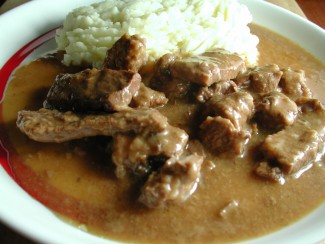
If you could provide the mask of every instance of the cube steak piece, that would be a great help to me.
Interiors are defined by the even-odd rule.
[[[134,72],[138,72],[138,71],[146,62],[148,58],[146,51],[146,45],[145,40],[138,35],[134,35],[130,36],[125,33],[112,47],[112,48],[107,51],[105,59],[103,64],[103,68],[107,68],[117,70],[129,70]]]
[[[289,68],[281,70],[284,71],[279,84],[279,85],[282,89],[283,94],[284,93],[292,99],[296,99],[302,97],[306,97],[311,98],[312,94],[311,90],[307,87],[306,83],[306,79],[305,72],[302,70],[294,70],[290,68]]]
[[[127,108],[133,97],[136,94],[140,87],[141,79],[140,75],[131,71],[120,71],[108,69],[98,70],[100,69],[87,69],[75,74],[61,74],[57,76],[48,93],[45,101],[43,105],[44,108],[61,110],[66,111],[86,112],[93,111],[103,111],[108,112],[115,111],[119,111]]]
[[[258,124],[265,128],[275,130],[279,130],[285,127],[293,124],[298,114],[298,108],[295,102],[288,97],[282,93],[275,91],[273,91],[262,96],[257,103],[256,107],[256,112],[254,117]]]
[[[16,123],[19,129],[31,139],[41,142],[56,142],[58,143],[78,139],[85,137],[102,135],[103,136],[112,136],[118,133],[128,133],[132,132],[137,133],[156,133],[164,131],[168,125],[167,118],[155,109],[131,109],[111,114],[93,115],[84,115],[76,114],[70,111],[66,112],[60,112],[56,110],[49,110],[43,108],[37,111],[19,111]]]
[[[317,157],[318,153],[322,150],[323,146],[323,141],[319,134],[316,130],[311,129],[309,122],[298,119],[293,125],[287,127],[283,130],[275,134],[269,135],[266,138],[262,146],[262,150],[269,161],[275,162],[280,165],[281,170],[286,174],[291,174],[297,172],[305,166],[309,164],[314,162]]]
[[[200,176],[201,167],[204,158],[195,154],[178,159],[176,158],[172,158],[166,161],[162,168],[158,171],[152,173],[149,177],[147,181],[141,190],[141,194],[138,200],[145,205],[150,208],[156,208],[163,207],[169,202],[182,202],[186,200],[193,194],[196,189]]]
[[[229,119],[218,116],[216,117],[208,117],[200,126],[200,137],[203,144],[208,148],[215,153],[220,153],[231,152],[237,155],[239,155],[243,152],[244,146],[246,142],[251,136],[248,131],[241,130],[237,128],[233,124]]]
[[[223,49],[217,49],[212,51],[206,52],[200,55],[194,56],[187,58],[179,59],[175,59],[175,61],[169,65],[170,72],[173,79],[185,80],[186,81],[198,84],[201,86],[209,86],[216,82],[229,80],[235,78],[239,72],[242,72],[246,69],[245,62],[240,56],[234,53],[229,52]]]
[[[205,107],[203,113],[205,115],[213,117],[218,116],[229,119],[237,129],[241,129],[246,122],[253,116],[254,110],[254,105],[253,98],[250,93],[242,91],[238,91],[224,96],[215,96],[213,97],[205,103]]]

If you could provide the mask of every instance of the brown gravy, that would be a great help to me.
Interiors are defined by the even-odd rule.
[[[21,186],[35,198],[65,218],[86,228],[90,232],[105,237],[122,241],[163,243],[170,242],[189,242],[193,243],[212,242],[232,242],[264,235],[290,224],[308,213],[324,202],[325,196],[325,171],[324,162],[315,165],[298,179],[289,178],[283,186],[256,178],[252,174],[253,160],[244,156],[233,159],[214,157],[213,164],[204,166],[200,183],[197,190],[189,200],[181,204],[172,204],[162,209],[148,209],[135,202],[138,192],[134,190],[134,183],[126,180],[117,180],[114,175],[114,168],[105,157],[104,148],[107,138],[92,138],[60,144],[45,144],[31,141],[17,129],[15,124],[18,111],[24,109],[36,110],[40,108],[47,92],[55,76],[66,69],[55,60],[40,59],[18,69],[8,86],[2,108],[2,115],[7,134],[10,162],[14,175]],[[304,69],[310,79],[310,85],[316,96],[324,100],[321,96],[325,81],[325,67],[302,49],[283,38],[263,28],[253,25],[253,32],[259,36],[260,64],[276,63],[281,67],[291,67],[297,69]],[[220,211],[230,209],[228,213],[220,215]],[[231,207],[234,203],[239,205],[231,212]],[[161,112],[171,114],[168,107]],[[248,147],[254,146],[254,141],[251,141]],[[185,103],[184,108],[190,110]]]

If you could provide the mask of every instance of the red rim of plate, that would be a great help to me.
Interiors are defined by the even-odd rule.
[[[56,30],[59,28],[57,27],[45,33],[31,41],[19,50],[11,57],[9,59],[0,70],[0,101],[2,102],[8,82],[13,72],[32,52],[50,40],[55,36]],[[6,143],[8,143],[8,140],[6,140],[6,132],[3,124],[0,124],[0,164],[12,179],[16,180],[10,166],[8,158],[9,156],[8,151],[6,148]],[[3,120],[2,105],[0,102],[0,122],[4,121]]]

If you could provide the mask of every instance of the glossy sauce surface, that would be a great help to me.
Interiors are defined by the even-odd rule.
[[[162,209],[148,209],[137,203],[138,191],[137,186],[142,183],[135,179],[117,180],[114,174],[114,167],[105,150],[106,144],[111,138],[91,138],[59,144],[47,144],[31,141],[17,129],[15,124],[18,111],[24,109],[36,110],[40,108],[56,74],[67,71],[57,60],[39,59],[17,70],[7,89],[4,101],[2,105],[3,122],[7,132],[7,146],[9,150],[9,159],[14,175],[21,186],[34,197],[65,218],[95,234],[118,240],[137,242],[188,242],[195,243],[236,241],[263,235],[283,227],[299,219],[324,202],[325,196],[325,171],[324,161],[316,164],[298,179],[289,178],[283,186],[254,177],[252,173],[255,163],[249,152],[242,157],[233,158],[217,157],[208,153],[209,162],[204,164],[200,183],[196,191],[188,201],[180,204],[171,204]],[[291,67],[295,69],[304,69],[309,79],[309,84],[316,97],[324,100],[325,67],[303,50],[275,34],[257,26],[252,26],[253,32],[259,36],[260,65],[276,62],[280,67]],[[170,124],[191,127],[186,122],[186,116],[190,116],[196,108],[180,103],[175,114],[175,108],[169,105],[160,110],[169,117]],[[248,152],[261,140],[262,135],[250,141],[246,148]]]

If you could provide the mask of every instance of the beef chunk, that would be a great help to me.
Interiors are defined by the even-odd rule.
[[[297,105],[303,114],[304,113],[313,112],[322,111],[325,109],[323,104],[318,99],[314,98],[301,97],[303,98],[299,98],[295,101]]]
[[[310,128],[310,123],[299,119],[292,125],[287,127],[283,130],[275,134],[267,136],[263,144],[263,151],[266,157],[270,161],[274,161],[278,163],[285,174],[289,174],[294,173],[298,171],[308,164],[313,162],[316,158],[323,146],[322,140],[318,133],[314,130]]]
[[[229,119],[218,116],[219,117],[208,117],[200,126],[200,137],[203,144],[212,151],[216,153],[232,152],[237,155],[242,154],[244,146],[246,142],[250,137],[250,133],[239,129],[235,126],[233,124]]]
[[[257,67],[250,71],[250,88],[253,92],[260,93],[268,93],[277,89],[280,79],[283,73],[280,69],[278,65],[274,64],[270,64],[272,65],[261,66],[263,67]]]
[[[273,167],[267,162],[260,162],[256,168],[255,169],[255,174],[263,178],[276,182],[280,184],[284,184],[285,179],[284,181],[283,173],[279,167]]]
[[[148,108],[161,106],[167,104],[168,100],[163,92],[156,91],[146,86],[142,83],[141,82],[140,88],[136,94],[134,95],[131,103],[131,107],[144,107]]]
[[[300,97],[307,97],[311,98],[312,94],[309,88],[307,87],[306,82],[305,72],[302,70],[294,70],[290,68],[288,68],[283,70],[283,74],[281,79],[279,85],[282,89],[283,94],[284,93],[292,99],[296,99]]]
[[[236,92],[226,95],[228,96],[216,96],[211,98],[205,105],[205,110],[204,114],[211,116],[220,116],[229,119],[236,128],[240,129],[247,120],[252,117],[254,109],[253,97],[249,93],[240,91]]]
[[[218,95],[224,95],[238,91],[238,88],[235,82],[231,80],[226,80],[228,81],[222,81],[215,83],[208,87],[201,87],[196,95],[196,98],[198,101],[203,103],[207,101],[212,97]]]
[[[172,78],[170,71],[170,65],[175,62],[175,60],[179,59],[180,58],[176,55],[171,53],[168,53],[164,55],[156,62],[154,73],[154,79],[155,81],[153,85],[156,85],[156,82],[158,86],[162,86],[162,84],[160,85],[158,84],[161,83],[168,82],[173,79]]]
[[[168,126],[164,131],[157,133],[144,133],[136,135],[134,134],[121,134],[114,136],[114,145],[112,157],[113,161],[116,166],[116,174],[118,178],[122,178],[128,170],[138,175],[142,175],[147,174],[151,170],[148,158],[154,156],[163,156],[168,158],[170,157],[179,156],[182,154],[188,140],[188,135],[182,130],[176,127]]]
[[[239,56],[237,54],[231,53],[223,49],[216,49],[216,50],[203,53],[202,55],[181,59],[176,60],[170,64],[170,68],[171,76],[175,79],[183,80],[201,85],[202,86],[209,86],[216,82],[229,80],[235,78],[237,74],[245,69],[245,63],[243,59]]]
[[[81,112],[96,111],[119,111],[127,108],[133,97],[140,88],[141,76],[137,73],[129,71],[118,71],[107,69],[100,70],[96,69],[87,69],[75,74],[64,74],[58,75],[49,91],[46,99],[44,103],[44,108],[63,110],[68,110]]]
[[[285,95],[277,91],[273,91],[262,96],[261,100],[257,103],[256,108],[255,119],[262,127],[274,130],[279,130],[286,126],[293,124],[296,118],[298,113],[298,109],[296,103],[289,98]]]
[[[183,98],[187,96],[190,90],[190,83],[186,81],[177,79],[173,79],[167,81],[167,79],[164,83],[160,83],[157,87],[157,85],[153,85],[152,87],[162,92],[166,95],[168,99],[172,101],[178,98]]]
[[[117,70],[129,70],[134,72],[138,72],[138,71],[146,62],[148,57],[147,57],[145,40],[137,35],[130,36],[125,33],[112,47],[112,48],[107,51],[103,66],[105,68]]]
[[[168,98],[168,99],[172,100],[186,96],[190,88],[190,83],[181,79],[173,79],[170,72],[170,65],[176,61],[179,57],[173,54],[168,53],[162,56],[156,63],[155,68],[154,75],[150,83],[150,87],[156,90],[163,92]]]
[[[62,142],[85,137],[98,135],[111,136],[117,133],[122,133],[133,132],[137,133],[150,132],[161,132],[165,130],[168,125],[167,118],[156,110],[152,109],[133,109],[112,114],[106,115],[88,115],[84,116],[75,114],[71,112],[67,112],[63,113],[55,110],[40,109],[39,111],[20,111],[18,114],[17,124],[18,128],[30,138],[37,141],[44,142]]]
[[[308,98],[304,97],[305,98],[300,98],[296,100],[296,102],[301,112],[301,118],[304,120],[308,121],[313,129],[317,131],[320,135],[322,137],[324,137],[325,131],[325,108],[323,104],[317,99]]]
[[[171,202],[182,202],[188,199],[188,197],[192,195],[196,189],[198,182],[199,182],[201,166],[203,161],[203,157],[196,155],[191,155],[180,159],[172,158],[165,162],[164,166],[157,172],[152,173],[143,187],[139,199],[139,201],[146,205],[147,207],[152,208],[163,207],[166,203]]]
[[[179,57],[171,53],[167,53],[160,58],[157,62],[155,68],[154,75],[150,83],[150,87],[158,91],[164,92],[168,99],[173,100],[177,98],[181,98],[186,96],[190,88],[190,83],[181,79],[173,79],[170,72],[170,65],[176,61]]]

